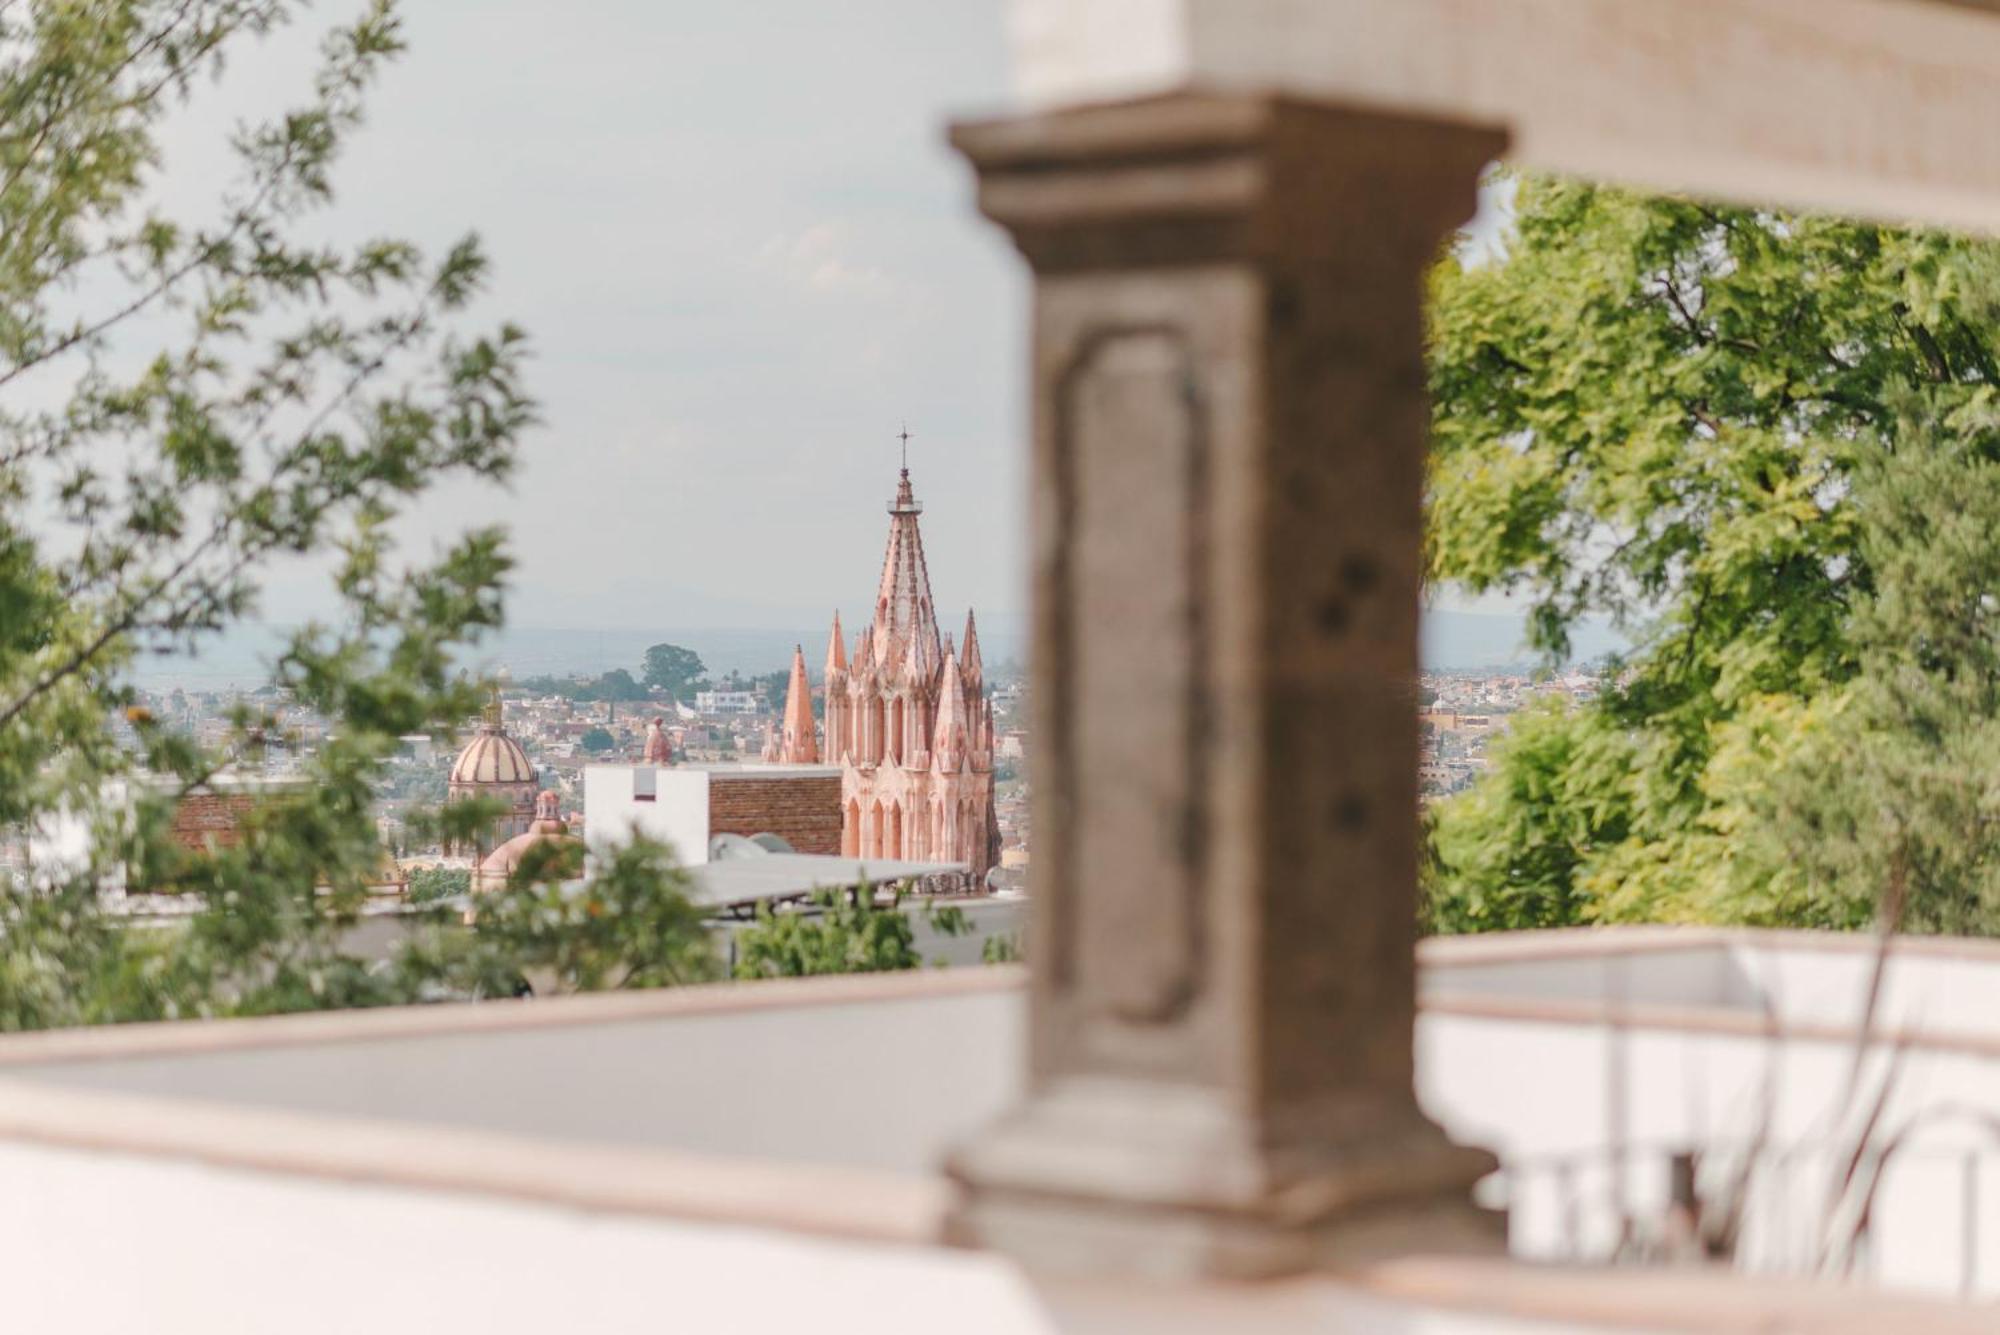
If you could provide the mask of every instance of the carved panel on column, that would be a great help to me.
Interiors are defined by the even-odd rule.
[[[1084,341],[1058,392],[1056,596],[1061,607],[1057,684],[1066,814],[1056,834],[1063,930],[1057,933],[1060,978],[1093,1021],[1155,1025],[1178,1018],[1198,989],[1202,954],[1200,893],[1205,826],[1200,729],[1208,715],[1202,665],[1202,582],[1207,539],[1205,437],[1190,350],[1174,330],[1146,328],[1102,332]]]

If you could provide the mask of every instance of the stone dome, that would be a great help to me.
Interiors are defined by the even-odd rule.
[[[450,773],[450,784],[504,784],[533,783],[535,770],[522,747],[511,736],[495,728],[483,727],[460,752]]]
[[[473,878],[473,889],[478,890],[501,889],[530,849],[542,843],[549,842],[576,847],[576,872],[580,874],[582,840],[568,832],[567,824],[560,818],[559,799],[553,791],[545,790],[536,798],[534,822],[527,831],[507,840],[480,861]]]
[[[492,693],[479,729],[460,752],[449,775],[450,785],[498,785],[533,784],[536,771],[522,748],[505,730],[503,708],[497,687]]]
[[[532,818],[536,787],[536,769],[519,743],[506,733],[499,691],[496,687],[487,705],[481,725],[454,761],[447,783],[447,800],[454,802],[467,799],[496,800],[503,804],[506,812],[473,841],[475,848],[490,847],[488,841],[526,832]]]

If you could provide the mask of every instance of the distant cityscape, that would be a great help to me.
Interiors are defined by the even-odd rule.
[[[606,663],[601,671],[502,679],[506,729],[534,760],[537,784],[559,794],[573,831],[590,837],[583,805],[583,770],[590,765],[640,762],[651,719],[661,719],[676,762],[709,765],[756,762],[784,708],[787,676],[782,670],[749,678],[733,671],[680,701],[661,688],[640,686],[629,667]],[[1599,693],[1602,678],[1596,668],[1537,673],[1513,669],[1427,670],[1421,677],[1422,790],[1427,801],[1463,791],[1486,769],[1493,744],[1505,734],[1514,714],[1552,697],[1582,704]],[[1012,659],[987,669],[994,728],[994,809],[1001,842],[998,865],[1012,873],[1028,866],[1030,841],[1028,691],[1023,668]],[[385,843],[404,863],[464,867],[468,858],[414,839],[405,816],[412,807],[442,802],[456,749],[454,737],[411,736],[387,768],[381,788],[379,822]],[[141,706],[208,746],[222,742],[230,713],[247,695],[240,690],[175,687],[140,691]],[[267,696],[260,701],[282,721],[285,742],[272,748],[265,777],[282,780],[325,735],[326,720]],[[815,716],[824,719],[824,672],[811,673]],[[608,678],[627,689],[619,698],[601,698]]]
[[[1504,735],[1515,713],[1539,701],[1554,699],[1580,704],[1598,695],[1602,674],[1595,669],[1574,669],[1559,674],[1482,671],[1426,671],[1420,677],[1421,727],[1420,782],[1426,801],[1460,792],[1473,784],[1489,765],[1489,750],[1496,739]]]
[[[615,843],[644,828],[666,836],[690,864],[727,854],[714,839],[756,839],[787,852],[907,863],[931,873],[956,866],[954,886],[979,893],[1020,887],[1029,859],[1029,746],[1024,675],[1011,649],[996,654],[969,612],[960,636],[940,630],[918,527],[921,510],[905,469],[889,507],[891,536],[873,612],[849,645],[836,614],[817,669],[795,639],[788,671],[715,673],[697,650],[668,639],[628,638],[629,662],[522,677],[499,663],[488,709],[453,735],[407,735],[377,784],[376,825],[394,869],[384,866],[382,892],[406,895],[414,875],[448,870],[476,890],[542,833],[597,844]],[[241,706],[250,702],[272,721],[260,759],[180,803],[176,835],[191,847],[229,842],[254,789],[296,781],[329,732],[330,721],[266,686],[209,685],[195,682],[141,684],[124,740],[135,741],[135,718],[182,732],[204,747],[226,748]],[[450,846],[414,814],[466,797],[496,800],[508,813],[471,846]],[[700,780],[693,824],[677,824],[662,801],[636,820],[632,802],[653,800],[656,774],[673,768]],[[586,769],[631,771],[620,799],[587,800]],[[31,838],[4,852],[17,868],[37,860]],[[749,631],[739,648],[768,638]]]
[[[496,681],[486,711],[451,735],[407,735],[377,784],[376,825],[387,856],[381,890],[407,896],[413,878],[448,873],[473,889],[506,873],[520,849],[543,835],[607,846],[645,829],[665,837],[690,864],[730,855],[729,838],[811,856],[904,861],[915,876],[953,867],[951,886],[974,893],[1024,889],[1031,854],[1029,705],[1018,630],[981,628],[969,611],[960,636],[943,630],[934,604],[910,476],[905,468],[889,505],[890,536],[871,611],[850,641],[836,612],[822,650],[785,631],[716,631],[683,637],[641,632],[514,633],[488,645],[479,670]],[[1600,669],[1533,667],[1521,660],[1518,617],[1432,610],[1425,618],[1426,651],[1434,665],[1420,678],[1421,796],[1428,802],[1466,790],[1484,772],[1516,713],[1546,699],[1585,703],[1600,691]],[[228,841],[250,787],[297,781],[331,724],[267,686],[248,688],[281,640],[276,628],[261,628],[213,651],[182,681],[139,679],[137,714],[213,748],[224,748],[245,702],[275,721],[259,760],[180,805],[189,847]],[[465,797],[492,799],[508,814],[471,846],[448,846],[420,814]],[[683,769],[697,791],[670,816],[654,775]],[[1436,660],[1439,654],[1485,655],[1503,664],[1467,668]],[[617,785],[600,778],[593,811],[587,772],[627,771]],[[1587,648],[1613,643],[1603,628],[1583,627]],[[26,843],[4,853],[17,866],[33,860]],[[722,667],[704,652],[754,665]]]

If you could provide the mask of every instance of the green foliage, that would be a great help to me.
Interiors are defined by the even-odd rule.
[[[759,905],[757,922],[737,935],[735,977],[745,979],[906,970],[920,967],[925,963],[915,947],[913,926],[898,894],[888,905],[877,905],[873,891],[866,886],[851,892],[822,891],[813,896],[814,911],[774,912],[768,904]],[[924,919],[942,935],[961,935],[971,928],[962,910],[950,905],[939,907],[926,899],[923,906]]]
[[[649,647],[644,656],[642,679],[646,685],[661,688],[674,698],[686,702],[692,700],[696,692],[707,688],[706,668],[699,656],[691,650],[677,645],[663,643]]]
[[[1766,703],[1778,726],[1731,728],[1718,746],[1717,825],[1737,846],[1731,875],[1721,883],[1730,907],[1755,919],[1859,926],[1880,910],[1905,927],[1927,931],[1990,933],[2000,929],[2000,598],[2000,417],[1985,395],[1941,413],[1922,391],[1911,396],[1897,454],[1878,453],[1857,470],[1856,499],[1868,511],[1863,544],[1875,586],[1856,608],[1853,631],[1860,668],[1853,682],[1800,706],[1786,700]]]
[[[590,679],[580,676],[570,676],[560,677],[549,674],[541,674],[520,679],[516,684],[519,690],[528,696],[558,696],[564,698],[574,698],[574,692],[584,686]]]
[[[578,702],[637,701],[650,699],[650,691],[625,669],[615,669],[594,677],[577,676],[563,677],[544,675],[524,679],[520,688],[531,695],[552,695]]]
[[[1621,838],[1630,814],[1623,803],[1605,798],[1620,789],[1598,786],[1630,771],[1624,731],[1611,727],[1592,729],[1579,711],[1545,705],[1519,713],[1505,737],[1494,744],[1490,775],[1462,796],[1442,804],[1430,820],[1433,884],[1449,887],[1450,893],[1433,896],[1433,927],[1452,932],[1546,927],[1571,924],[1586,916],[1577,880],[1593,849]]]
[[[594,727],[585,731],[579,738],[579,746],[588,753],[597,754],[610,750],[616,744],[613,735],[604,728]]]
[[[1429,915],[1441,931],[1637,919],[1860,924],[1892,881],[1906,884],[1914,922],[1942,928],[1994,930],[1983,866],[1996,850],[1975,812],[1990,772],[1985,660],[1992,550],[1982,545],[1986,481],[2000,444],[1992,428],[2000,254],[1991,243],[1827,219],[1796,217],[1526,178],[1504,259],[1467,268],[1449,259],[1435,272],[1430,350],[1435,416],[1428,559],[1434,579],[1527,596],[1535,644],[1560,655],[1578,618],[1607,613],[1633,630],[1637,647],[1591,704],[1523,716],[1482,781],[1434,814]],[[1981,518],[1953,527],[1924,511],[1963,503]]]
[[[593,681],[576,685],[569,693],[570,698],[579,701],[639,701],[649,698],[648,688],[636,681],[626,669],[614,669],[603,674]]]
[[[411,903],[421,905],[452,899],[470,892],[471,872],[462,868],[434,867],[417,867],[408,872],[407,897]]]
[[[991,936],[982,944],[981,953],[983,964],[1003,964],[1020,962],[1025,958],[1021,935],[1017,932]]]
[[[93,0],[0,7],[0,629],[0,827],[10,837],[63,816],[87,822],[95,837],[87,861],[0,883],[0,1029],[206,1014],[243,1014],[484,994],[525,974],[565,987],[640,985],[704,975],[706,944],[660,850],[621,852],[588,902],[547,901],[561,867],[525,867],[518,885],[486,897],[472,931],[441,922],[399,960],[375,966],[343,949],[382,863],[373,806],[401,734],[445,734],[480,708],[483,691],[458,670],[466,649],[498,626],[508,558],[498,530],[471,531],[426,564],[403,560],[389,539],[397,520],[441,482],[505,479],[536,413],[520,379],[526,341],[513,326],[465,327],[488,266],[470,236],[435,256],[394,237],[334,243],[319,216],[368,89],[402,41],[391,0],[357,0],[353,19],[327,33],[318,70],[293,107],[233,134],[236,172],[205,213],[175,218],[158,205],[160,122],[266,31],[305,12],[296,0]],[[290,636],[270,685],[235,708],[221,741],[201,744],[139,710],[123,669],[138,655],[185,653],[254,613],[271,563],[304,555],[331,567],[336,612]],[[170,835],[176,805],[221,772],[257,775],[274,755],[307,757],[293,778],[262,793],[235,846],[190,852]],[[100,902],[100,886],[117,881],[199,906],[175,929],[134,929]],[[487,803],[413,814],[413,827],[459,837],[493,814]],[[275,711],[281,701],[328,722],[326,738],[306,748]]]
[[[444,801],[448,794],[448,771],[437,764],[424,764],[403,761],[389,763],[378,785],[378,791],[386,798],[436,805]]]
[[[530,988],[538,995],[690,984],[720,978],[722,965],[700,909],[688,898],[686,877],[665,845],[641,837],[597,856],[589,884],[581,884],[582,848],[574,843],[544,843],[532,846],[503,889],[480,894],[470,935],[446,931],[429,937],[400,956],[395,969],[406,991],[466,996],[513,995]]]

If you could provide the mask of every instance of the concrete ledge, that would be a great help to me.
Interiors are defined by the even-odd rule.
[[[930,1245],[937,1241],[949,1190],[942,1180],[797,1163],[668,1153],[650,1149],[585,1147],[479,1130],[236,1107],[225,1104],[63,1088],[0,1078],[0,1139],[106,1153],[172,1157],[240,1171],[501,1197],[569,1209],[614,1212],[878,1242]]]
[[[938,969],[831,977],[730,982],[655,990],[222,1019],[166,1021],[0,1035],[0,1069],[45,1064],[232,1051],[307,1044],[357,1042],[646,1021],[802,1007],[890,1002],[912,998],[972,995],[1019,990],[1026,982],[1021,966],[990,966],[977,969]]]
[[[1429,937],[1418,943],[1418,960],[1425,969],[1598,956],[1618,956],[1720,947],[1773,950],[1806,950],[1832,953],[1873,955],[1881,939],[1872,933],[1805,930],[1634,924]],[[1900,934],[1891,939],[1892,956],[2000,963],[2000,940]]]
[[[2000,229],[2000,93],[2000,21],[1990,0],[1093,0],[1015,0],[1011,7],[1016,90],[1026,107],[1047,108],[1189,91],[1285,95],[1508,129],[1523,164],[1658,189],[1988,230]]]
[[[1431,938],[1419,943],[1420,979],[1448,980],[1453,969],[1543,962],[1626,959],[1693,951],[1806,952],[1872,960],[1881,943],[1873,933],[1632,925]],[[1730,1006],[1622,1000],[1611,997],[1545,997],[1451,993],[1447,987],[1423,990],[1420,983],[1419,1016],[1727,1035],[1778,1041],[1852,1045],[1857,1037],[1854,1025],[1788,1020]],[[1878,1047],[2000,1058],[2000,1037],[1886,1023],[1876,1025],[1868,1041]],[[1889,959],[1955,961],[2000,967],[2000,941],[1902,935],[1889,941]]]

